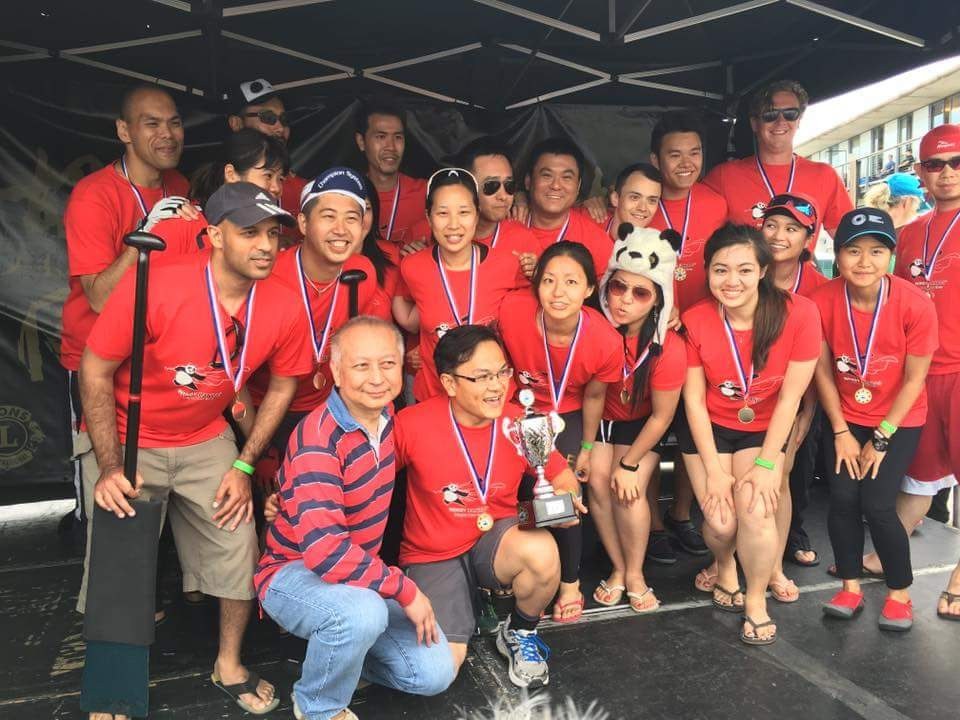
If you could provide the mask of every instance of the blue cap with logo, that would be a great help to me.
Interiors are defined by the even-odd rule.
[[[908,173],[894,173],[886,179],[892,197],[914,196],[923,199],[924,197],[919,178],[915,175]]]
[[[341,166],[337,166],[326,170],[305,186],[301,193],[300,204],[301,211],[310,201],[327,193],[335,193],[354,199],[361,207],[361,213],[365,210],[367,195],[365,186],[359,174],[353,169]]]
[[[889,214],[882,210],[871,208],[858,208],[848,212],[842,217],[834,238],[834,249],[837,254],[841,248],[860,237],[868,235],[873,236],[892,250],[896,247],[896,234],[893,221]]]

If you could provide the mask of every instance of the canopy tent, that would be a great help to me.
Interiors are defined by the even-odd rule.
[[[800,80],[815,98],[828,96],[959,51],[960,4],[929,1],[917,2],[774,0],[659,0],[410,0],[404,1],[252,0],[45,0],[41,3],[4,3],[0,10],[0,59],[5,87],[0,145],[0,225],[5,251],[0,257],[0,371],[7,380],[0,395],[0,484],[63,479],[68,472],[69,440],[65,379],[56,362],[60,313],[67,275],[61,217],[72,183],[119,153],[112,122],[122,88],[139,79],[170,88],[188,123],[184,169],[213,153],[224,132],[223,107],[231,90],[241,81],[264,76],[280,89],[293,119],[293,167],[307,175],[332,162],[359,162],[351,139],[356,98],[386,93],[401,97],[410,110],[407,168],[420,175],[453,157],[468,138],[485,131],[500,135],[522,159],[531,142],[551,134],[566,134],[582,145],[592,166],[584,184],[614,174],[624,163],[646,157],[650,128],[663,108],[686,106],[703,109],[710,125],[709,160],[716,163],[728,148],[747,155],[752,149],[747,122],[734,123],[746,97],[767,80],[787,76]]]

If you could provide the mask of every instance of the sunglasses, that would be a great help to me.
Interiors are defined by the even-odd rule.
[[[288,117],[285,112],[278,114],[271,110],[260,110],[262,111],[244,113],[242,117],[256,117],[264,124],[272,126],[279,123],[284,126],[289,126]]]
[[[761,120],[765,123],[772,123],[778,120],[781,116],[786,120],[791,122],[795,121],[799,118],[801,113],[800,109],[796,107],[790,108],[776,108],[767,110],[760,113]]]
[[[929,159],[921,161],[920,164],[924,170],[932,172],[940,172],[948,165],[954,170],[960,169],[960,156],[955,156],[948,159]]]
[[[806,218],[812,221],[816,218],[816,213],[812,205],[808,202],[800,198],[786,194],[773,196],[767,206],[768,211],[777,207],[790,207]]]
[[[653,292],[646,287],[636,286],[631,287],[622,281],[616,279],[612,279],[608,282],[607,289],[610,295],[617,297],[623,296],[628,290],[632,290],[632,295],[635,301],[644,302],[650,300],[653,296]]]
[[[483,182],[481,189],[485,196],[492,196],[496,194],[502,186],[505,193],[512,196],[516,191],[516,182],[513,178],[501,181],[497,179],[490,179]]]
[[[235,360],[244,346],[245,340],[245,332],[242,324],[236,319],[231,317],[231,326],[227,327],[225,331],[225,340],[228,347],[230,344],[230,336],[234,334],[235,340],[234,347],[230,354],[230,361]],[[223,361],[218,347],[214,352],[213,358],[210,362],[210,367],[214,369],[222,369],[225,365]]]

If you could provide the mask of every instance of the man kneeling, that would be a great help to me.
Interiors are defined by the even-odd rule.
[[[330,365],[335,387],[326,401],[305,417],[293,432],[279,475],[280,487],[277,514],[268,531],[266,547],[255,580],[263,609],[286,630],[308,641],[300,679],[294,686],[294,715],[301,720],[356,720],[347,706],[362,674],[366,680],[411,693],[433,696],[445,690],[456,676],[448,643],[438,627],[430,601],[398,568],[386,565],[378,555],[388,514],[396,470],[391,403],[402,387],[403,340],[394,326],[382,320],[361,315],[345,324],[332,339]]]
[[[512,587],[517,605],[497,634],[497,648],[509,661],[509,679],[519,687],[547,685],[549,678],[547,663],[549,651],[536,632],[540,614],[553,599],[559,586],[560,566],[557,545],[547,530],[520,530],[517,526],[517,493],[524,472],[531,470],[501,430],[501,415],[516,419],[524,413],[519,406],[505,403],[512,369],[508,364],[496,333],[483,325],[465,325],[447,332],[437,345],[433,358],[447,397],[437,396],[397,413],[397,463],[407,467],[407,505],[399,563],[435,605],[440,626],[447,637],[457,668],[462,664],[476,624],[477,586],[500,590]],[[545,471],[557,491],[579,492],[579,485],[563,458],[554,450]],[[578,510],[586,511],[577,499]]]

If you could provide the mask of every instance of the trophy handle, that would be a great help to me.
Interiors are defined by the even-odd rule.
[[[554,437],[562,433],[565,428],[565,420],[555,411],[551,411],[549,414],[551,428],[553,431]]]
[[[501,427],[504,435],[513,446],[520,456],[523,457],[522,442],[518,425],[510,420],[509,418],[503,418]]]

